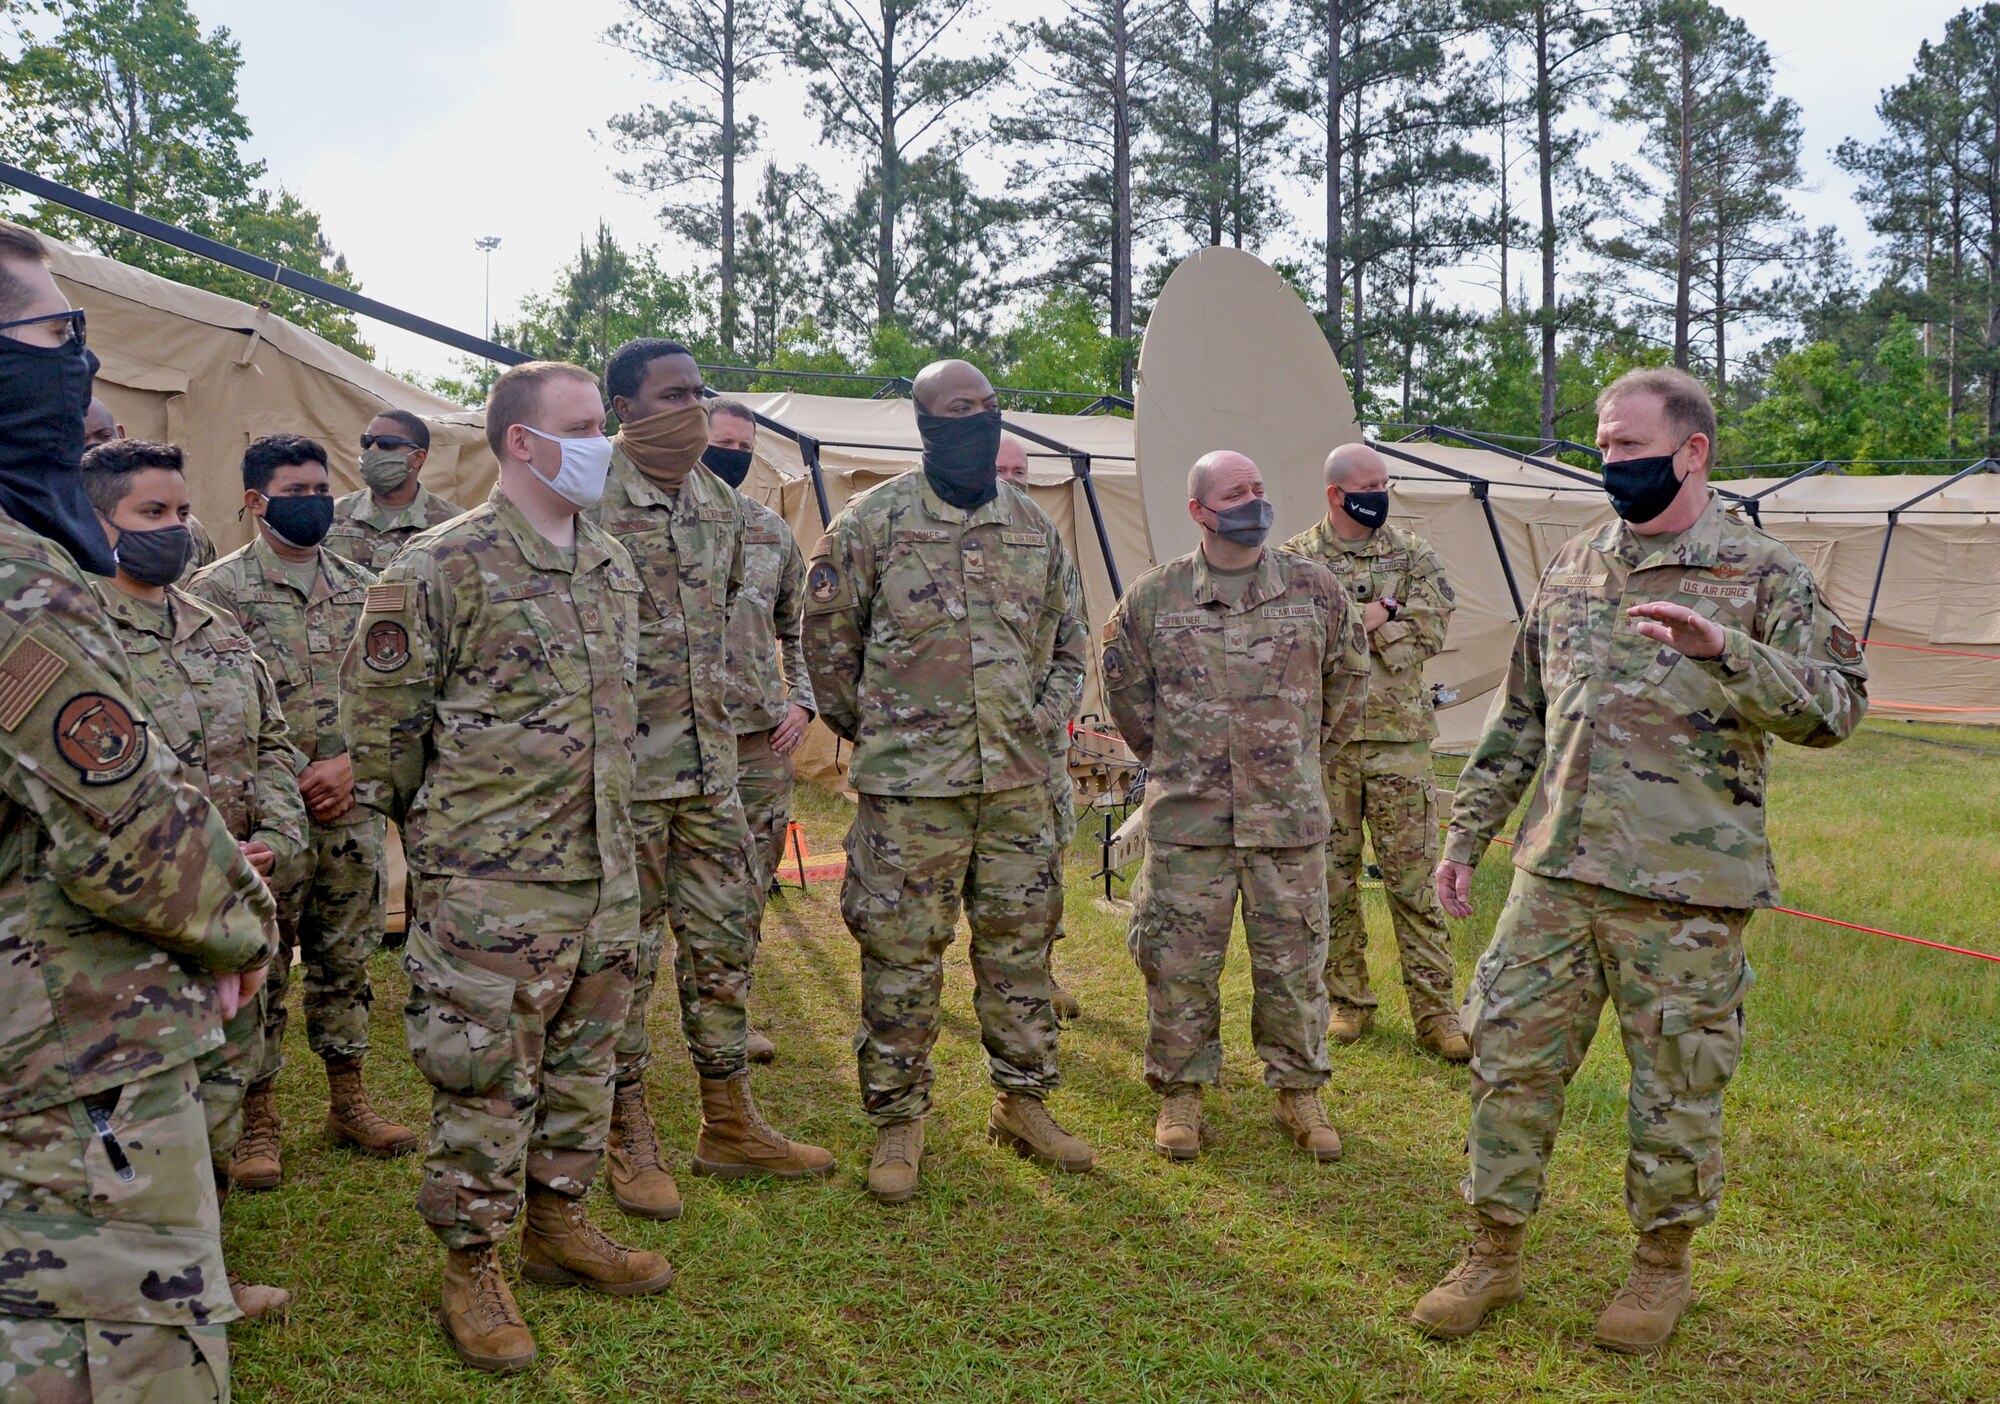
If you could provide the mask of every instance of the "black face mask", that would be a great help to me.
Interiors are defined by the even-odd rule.
[[[334,499],[325,493],[301,496],[285,496],[268,498],[264,521],[285,543],[301,549],[317,546],[327,534],[334,518]]]
[[[1387,521],[1389,498],[1386,490],[1371,492],[1344,492],[1343,511],[1354,521],[1372,531],[1382,526]]]
[[[746,477],[753,460],[753,450],[726,448],[711,443],[704,452],[702,458],[703,464],[733,488],[740,488]]]
[[[955,507],[971,510],[997,498],[997,454],[1002,434],[1002,420],[997,409],[959,418],[946,418],[917,409],[918,428],[924,449],[923,471],[937,495]]]
[[[138,583],[150,586],[165,586],[179,580],[194,552],[194,540],[189,527],[178,525],[144,531],[125,530],[121,533],[115,551],[117,567],[125,575]]]
[[[83,422],[99,361],[89,349],[71,342],[54,348],[31,346],[0,333],[0,508],[24,526],[64,547],[83,569],[109,578],[116,573],[113,554],[98,517],[84,491],[79,464],[83,446]]]
[[[1682,481],[1674,471],[1674,453],[1602,463],[1602,474],[1606,491],[1616,514],[1627,522],[1644,523],[1658,517],[1672,505]]]

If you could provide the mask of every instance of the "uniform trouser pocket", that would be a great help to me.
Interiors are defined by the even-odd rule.
[[[434,900],[422,920],[410,931],[404,964],[411,980],[411,993],[405,1008],[406,1037],[415,1066],[437,1090],[456,1096],[475,1096],[490,1090],[500,1079],[513,1059],[512,1015],[516,982],[511,977],[482,968],[451,948]]]

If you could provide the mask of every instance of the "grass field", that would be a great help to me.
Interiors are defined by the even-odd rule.
[[[1368,898],[1372,964],[1385,1007],[1369,1040],[1337,1052],[1328,1102],[1347,1147],[1341,1164],[1315,1167],[1275,1130],[1247,1031],[1249,974],[1239,946],[1226,973],[1225,1078],[1207,1108],[1218,1139],[1196,1164],[1172,1165],[1149,1149],[1155,1101],[1139,1077],[1144,992],[1124,947],[1124,913],[1103,904],[1077,857],[1058,967],[1087,1009],[1065,1036],[1057,1115],[1100,1151],[1095,1175],[1056,1178],[985,1143],[987,1089],[961,942],[952,957],[922,1193],[901,1210],[875,1206],[861,1184],[873,1135],[858,1110],[852,1060],[857,964],[830,882],[772,905],[754,1007],[781,1050],[756,1085],[773,1122],[838,1150],[841,1170],[829,1185],[717,1184],[681,1175],[688,1211],[672,1226],[623,1220],[600,1188],[592,1211],[615,1235],[668,1253],[681,1273],[670,1294],[630,1303],[563,1289],[517,1289],[543,1355],[534,1373],[498,1381],[460,1369],[433,1319],[442,1251],[415,1215],[416,1162],[373,1163],[329,1148],[319,1127],[324,1082],[293,1021],[284,1187],[230,1203],[231,1263],[296,1293],[289,1325],[232,1330],[239,1400],[779,1400],[1546,1400],[1967,1401],[2000,1399],[2000,967],[1787,918],[1759,916],[1747,937],[1756,971],[1749,1052],[1730,1093],[1724,1217],[1696,1238],[1696,1303],[1664,1355],[1636,1361],[1593,1348],[1589,1325],[1622,1276],[1631,1243],[1621,1200],[1625,1068],[1614,1023],[1601,1034],[1571,1093],[1547,1203],[1529,1238],[1529,1297],[1467,1343],[1429,1344],[1406,1329],[1404,1315],[1458,1253],[1465,1076],[1414,1048],[1379,897]],[[1781,748],[1772,816],[1789,905],[2000,953],[2000,734],[1876,724],[1831,753]],[[400,968],[379,957],[372,1083],[389,1112],[421,1125],[428,1096],[402,1051]],[[698,1112],[668,985],[655,1009],[654,1104],[677,1171],[691,1152]],[[1475,918],[1454,925],[1461,975],[1470,969],[1504,895],[1509,868],[1498,849],[1480,870]],[[846,817],[837,799],[801,799],[815,848],[837,847]]]

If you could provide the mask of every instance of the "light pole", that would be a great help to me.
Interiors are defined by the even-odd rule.
[[[485,236],[475,239],[475,247],[485,255],[485,337],[490,340],[491,334],[490,299],[491,277],[491,255],[500,247],[502,240],[500,236]]]

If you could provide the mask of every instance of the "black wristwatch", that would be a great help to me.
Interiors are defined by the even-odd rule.
[[[1384,606],[1390,620],[1394,620],[1400,612],[1400,604],[1393,596],[1384,596],[1379,602]]]

